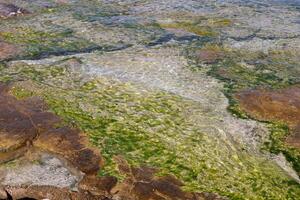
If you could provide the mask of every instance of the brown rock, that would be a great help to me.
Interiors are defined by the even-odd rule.
[[[145,167],[135,168],[137,167],[130,167],[126,161],[120,157],[115,157],[115,160],[118,165],[119,170],[126,175],[127,178],[121,183],[112,189],[112,194],[113,192],[115,198],[123,200],[187,200],[201,200],[212,199],[210,200],[224,199],[216,195],[208,193],[197,193],[185,192],[181,189],[182,183],[173,176],[156,177],[155,174],[158,170],[153,168]]]
[[[100,163],[101,159],[99,154],[92,150],[87,148],[86,144],[88,144],[86,136],[82,135],[78,130],[74,130],[67,127],[60,128],[53,128],[41,134],[34,142],[34,146],[35,146],[44,150],[47,150],[62,156],[72,163],[73,166],[77,168],[81,171],[88,174],[95,174],[99,171]]]
[[[71,200],[114,200],[109,197],[101,195],[99,196],[92,195],[92,194],[88,192],[90,191],[85,191],[84,193],[82,192],[72,192],[71,195]]]
[[[89,191],[73,192],[71,191],[67,188],[60,188],[49,186],[31,186],[29,187],[6,187],[5,190],[6,190],[8,195],[14,199],[34,199],[39,200],[43,199],[56,200],[110,200],[110,198],[106,196],[100,195],[92,195]]]
[[[185,185],[174,176],[172,175],[167,175],[169,176],[164,176],[159,178],[159,180],[172,183],[173,184],[182,187],[180,186],[184,186]]]
[[[292,131],[292,134],[288,137],[287,142],[291,145],[295,147],[300,148],[300,86],[296,85],[288,88],[277,90],[268,90],[264,89],[252,90],[243,91],[235,95],[235,99],[236,98],[240,104],[241,108],[255,118],[262,120],[281,121],[287,123]]]
[[[68,189],[65,189],[47,186],[31,186],[29,187],[7,187],[6,190],[10,196],[14,199],[27,199],[25,198],[32,199],[37,199],[37,200],[41,199],[45,199],[45,198],[53,200],[60,200],[58,199],[70,200],[70,193]]]
[[[89,191],[91,194],[96,195],[105,195],[109,196],[110,192],[112,189],[117,183],[117,179],[114,177],[109,176],[105,177],[87,176],[85,176],[79,184],[79,189],[82,191]]]
[[[12,159],[24,151],[20,149],[24,149],[27,145],[31,141],[37,136],[38,133],[34,125],[31,120],[31,116],[35,113],[30,110],[24,102],[16,100],[15,98],[7,94],[7,89],[2,85],[0,85],[0,142],[1,140],[0,147],[0,163],[5,162]]]
[[[23,100],[19,100],[7,93],[7,89],[4,85],[0,85],[0,154],[0,161],[5,162],[9,158],[14,159],[13,153],[21,154],[19,150],[25,148],[33,143],[37,147],[53,153],[58,154],[66,159],[76,168],[85,173],[96,174],[99,169],[101,158],[94,148],[88,147],[88,138],[78,130],[76,130],[66,127],[56,128],[56,124],[61,120],[52,113],[45,111],[45,106],[41,99],[37,98],[30,98]]]

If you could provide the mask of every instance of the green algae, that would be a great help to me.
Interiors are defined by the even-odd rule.
[[[18,161],[14,160],[13,161],[9,161],[1,165],[4,167],[7,168],[16,168],[18,165]]]
[[[213,38],[219,35],[219,29],[225,27],[232,25],[232,21],[230,19],[222,18],[214,18],[200,17],[196,17],[184,16],[184,13],[183,16],[172,16],[170,17],[174,19],[174,21],[169,23],[164,23],[162,22],[157,24],[162,28],[167,29],[177,29],[196,34],[196,35],[204,37],[213,37]]]
[[[204,26],[200,25],[197,23],[192,22],[188,22],[183,21],[183,22],[165,23],[166,24],[161,23],[160,26],[160,27],[164,28],[179,29],[189,32],[193,33],[200,36],[206,36],[213,37],[217,35],[217,34],[213,29],[208,26]]]
[[[243,51],[237,52],[223,49],[223,52],[226,56],[210,67],[208,74],[217,78],[225,82],[224,87],[224,93],[229,100],[229,105],[228,110],[236,116],[245,119],[251,118],[248,114],[243,111],[234,97],[234,94],[240,91],[251,89],[261,88],[278,89],[283,88],[297,84],[300,80],[300,75],[298,57],[296,53],[288,51],[270,51],[268,54],[260,52],[247,52]],[[284,141],[290,132],[286,125],[275,122],[262,122],[267,123],[270,131],[270,136],[269,141],[265,142],[263,149],[275,154],[283,153],[288,161],[291,163],[299,175],[300,171],[300,153],[299,149],[293,148],[287,145]]]
[[[209,19],[208,21],[210,25],[211,23],[211,26],[220,28],[221,27],[225,27],[229,26],[233,24],[232,20],[224,18],[212,18],[214,19]]]
[[[269,150],[272,153],[276,154],[283,153],[288,161],[292,163],[293,167],[298,173],[299,175],[300,171],[300,153],[299,149],[291,147],[285,143],[285,141],[290,132],[288,126],[285,124],[277,122],[273,122],[269,124],[270,134],[270,141],[265,142],[265,149]]]
[[[91,22],[98,21],[106,17],[113,17],[122,15],[126,15],[126,12],[121,12],[117,10],[105,9],[104,10],[102,6],[102,9],[97,8],[96,11],[97,12],[92,12],[91,14],[87,14],[86,11],[78,12],[74,13],[73,16],[74,18],[78,20]]]
[[[241,52],[230,51],[232,52],[225,51],[226,56],[217,64],[212,66],[209,74],[223,80],[228,83],[233,85],[227,87],[232,87],[234,93],[235,92],[241,89],[253,88],[262,87],[266,87],[276,89],[281,88],[298,83],[300,81],[299,77],[300,77],[299,65],[298,61],[294,59],[297,55],[290,56],[286,53],[278,54],[271,52],[268,54],[256,52],[255,53],[249,52]]]
[[[255,194],[247,192],[248,188],[247,183],[253,181],[251,187],[253,192],[257,192],[262,199],[269,198],[276,198],[277,196],[273,194],[267,193],[265,187],[275,190],[289,180],[281,180],[280,176],[274,176],[279,170],[274,166],[265,165],[266,160],[256,158],[252,158],[246,153],[239,153],[233,149],[228,150],[221,147],[221,144],[214,144],[215,138],[210,138],[195,129],[189,137],[181,138],[185,130],[183,117],[179,116],[177,109],[170,113],[170,108],[165,106],[177,103],[167,98],[167,102],[162,101],[143,99],[143,105],[138,105],[138,110],[144,112],[155,109],[155,115],[163,113],[171,114],[164,120],[158,120],[153,114],[140,116],[127,115],[123,116],[115,113],[125,113],[119,111],[119,107],[115,108],[115,104],[104,105],[111,101],[120,95],[104,100],[105,96],[97,96],[93,103],[94,105],[98,105],[97,109],[111,112],[111,117],[95,117],[85,114],[85,112],[77,108],[79,103],[75,102],[65,102],[60,100],[66,95],[60,97],[46,96],[46,100],[55,113],[67,119],[68,122],[78,124],[81,129],[90,135],[92,143],[100,148],[103,156],[107,162],[101,174],[107,174],[116,175],[115,166],[112,159],[113,155],[121,155],[132,165],[148,165],[157,167],[161,170],[161,174],[173,174],[185,182],[185,189],[195,191],[208,191],[215,192],[232,197],[241,198],[248,195],[253,199],[258,199]],[[150,127],[156,128],[163,125],[163,127],[155,133],[146,129]],[[82,93],[80,97],[85,104],[90,96],[84,97]],[[294,194],[298,193],[296,188],[291,187],[288,191]],[[138,99],[134,101],[129,99],[127,93],[124,98],[128,98],[128,102],[140,102]],[[221,165],[219,158],[224,162],[229,162]],[[243,183],[247,184],[240,188],[238,185]],[[194,153],[192,152],[199,148],[200,152]],[[267,181],[271,179],[273,183],[269,185]],[[209,157],[216,156],[217,161]],[[168,143],[172,139],[175,144]],[[116,94],[119,89],[112,92]],[[233,179],[240,177],[237,181]],[[236,171],[231,169],[238,168]],[[224,156],[224,150],[227,151]],[[100,106],[102,103],[105,107]],[[180,132],[176,131],[179,128]]]
[[[84,21],[96,21],[100,18],[107,17],[112,17],[119,16],[128,15],[128,8],[125,7],[127,6],[118,6],[117,4],[113,5],[113,3],[107,4],[103,3],[99,1],[91,1],[82,3],[78,2],[78,5],[77,5],[72,8],[73,9],[73,17],[76,19]],[[74,12],[75,9],[76,12]]]
[[[120,155],[126,159],[133,166],[147,165],[156,167],[160,169],[159,175],[173,174],[185,183],[185,189],[191,191],[202,191],[215,192],[233,199],[296,199],[300,194],[300,187],[292,181],[274,164],[253,152],[248,152],[235,142],[230,141],[217,127],[209,127],[214,130],[216,134],[208,134],[200,130],[199,124],[194,121],[201,112],[198,103],[169,93],[153,90],[142,90],[135,85],[123,83],[108,79],[102,78],[81,82],[77,82],[78,78],[67,69],[61,71],[65,73],[51,73],[52,66],[56,69],[57,65],[49,66],[27,65],[22,63],[6,69],[6,74],[13,74],[10,72],[19,72],[19,74],[14,73],[13,79],[17,80],[21,78],[32,82],[31,87],[26,87],[26,84],[18,84],[13,94],[23,96],[21,91],[28,90],[37,95],[43,96],[52,111],[63,118],[66,123],[79,128],[89,135],[91,143],[100,149],[102,155],[105,159],[105,165],[98,175],[114,175],[121,179],[123,178],[116,169],[113,156]],[[65,84],[61,84],[60,79],[63,79]]]
[[[283,153],[283,154],[287,160],[291,163],[294,169],[298,174],[299,176],[300,170],[300,153],[299,149],[295,148],[292,147],[286,144],[286,138],[290,135],[290,131],[287,125],[283,123],[279,122],[269,121],[261,121],[261,122],[266,124],[270,132],[270,134],[268,140],[263,143],[262,150],[266,150],[270,152],[271,153],[276,154]],[[240,118],[258,120],[253,118],[243,111],[240,107],[237,101],[233,98],[231,93],[226,93],[226,95],[229,99],[229,105],[228,110],[236,116]]]
[[[0,32],[0,38],[5,41],[15,45],[20,46],[24,49],[23,53],[16,57],[25,58],[36,58],[43,57],[49,55],[58,55],[62,54],[63,55],[69,52],[78,52],[85,51],[91,49],[99,48],[98,46],[84,39],[78,38],[74,36],[72,31],[68,29],[62,31],[48,32],[32,29],[34,28],[22,27],[21,26],[13,29],[14,30]]]
[[[13,96],[14,95],[17,99],[21,100],[19,99],[24,99],[30,97],[32,97],[34,93],[31,91],[18,86],[14,87],[13,86],[10,90]]]
[[[7,83],[13,80],[11,78],[10,76],[1,76],[0,78],[0,82]]]
[[[43,96],[49,105],[51,110],[59,115],[69,124],[77,127],[89,134],[92,143],[100,149],[106,160],[105,168],[98,173],[102,175],[112,175],[123,178],[116,169],[116,165],[112,159],[113,155],[122,155],[132,165],[148,165],[155,166],[161,169],[159,175],[173,174],[185,182],[185,189],[195,191],[208,191],[217,192],[233,199],[296,199],[299,195],[299,185],[289,179],[275,166],[251,152],[247,152],[238,147],[229,147],[233,144],[219,136],[213,137],[202,131],[193,123],[189,122],[185,109],[197,107],[195,102],[189,101],[168,93],[153,91],[142,93],[134,86],[107,80],[94,80],[81,83],[76,78],[69,80],[71,76],[65,68],[55,65],[45,68],[23,65],[19,69],[12,68],[9,73],[0,71],[0,81],[11,82],[22,80],[30,80],[37,84],[38,91],[23,88],[19,86],[12,89],[12,93],[18,98],[25,98],[33,94]],[[248,118],[232,97],[233,92],[262,86],[266,87],[279,88],[296,83],[300,77],[293,64],[278,55],[269,60],[270,57],[265,55],[233,54],[226,53],[228,57],[214,65],[209,74],[214,76],[226,82],[224,92],[230,100],[230,110],[240,117]],[[41,31],[25,30],[25,34],[4,34],[3,38],[11,43],[20,44],[26,47],[26,58],[37,58],[41,55],[53,52],[62,54],[66,51],[76,51],[86,45],[86,40],[80,44],[72,35],[72,31],[50,33]],[[228,19],[202,19],[208,23],[192,22],[177,22],[156,27],[157,29],[164,28],[171,28],[184,30],[201,36],[210,37],[217,37],[217,32],[214,28],[229,26],[233,23]],[[283,141],[287,134],[287,130],[283,125],[270,125],[271,135],[271,142],[265,145],[273,153],[278,153],[286,150]],[[108,17],[126,15],[126,12],[106,10],[101,8],[97,10],[96,15],[88,13],[84,10],[73,15],[75,19],[92,22]],[[263,64],[255,64],[256,69],[249,69],[239,61],[252,64],[254,60],[261,60]],[[128,23],[122,27],[133,29],[147,29],[139,25]],[[273,70],[273,63],[281,64],[281,69]],[[222,74],[219,70],[224,67],[226,73]],[[44,11],[53,12],[52,8]],[[45,40],[42,46],[38,43]],[[288,153],[284,153],[290,161]]]

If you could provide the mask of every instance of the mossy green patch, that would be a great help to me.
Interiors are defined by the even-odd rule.
[[[84,51],[90,49],[98,48],[98,46],[84,39],[78,38],[74,36],[71,30],[67,29],[62,31],[48,32],[32,29],[34,28],[22,27],[17,27],[12,30],[0,32],[0,38],[7,42],[20,46],[24,47],[24,53],[18,57],[24,58],[22,57],[29,58],[35,58],[42,57],[48,55],[54,54],[55,55],[66,54],[69,52],[74,52],[78,51],[79,52]]]
[[[12,87],[10,91],[11,91],[12,95],[13,95],[18,99],[22,99],[27,98],[33,96],[34,93],[33,92],[18,86],[14,87]]]
[[[128,15],[128,9],[124,6],[120,6],[112,5],[113,3],[108,4],[100,2],[101,1],[88,1],[90,2],[86,2],[82,3],[78,2],[79,5],[73,7],[72,9],[73,17],[78,20],[85,21],[94,22],[92,21],[97,21],[104,18],[111,18],[117,16],[124,16]]]
[[[0,82],[7,83],[11,81],[12,81],[12,80],[11,76],[7,75],[3,76],[0,76]]]
[[[232,23],[232,20],[224,18],[214,18],[212,19],[208,19],[208,22],[211,26],[216,27],[226,27],[232,25],[233,21]]]
[[[260,87],[276,88],[280,88],[285,87],[292,84],[295,84],[298,78],[299,73],[293,73],[293,70],[290,71],[286,70],[285,71],[288,75],[282,73],[282,66],[276,66],[276,63],[271,61],[266,64],[265,59],[260,61],[258,57],[256,61],[254,61],[255,58],[249,60],[245,60],[244,58],[233,53],[233,54],[226,57],[218,63],[212,66],[209,74],[214,76],[224,81],[230,85],[226,86],[234,92],[243,89],[255,88]],[[234,55],[238,56],[233,59]],[[238,57],[241,60],[237,60]]]
[[[193,16],[194,17],[188,16],[184,16],[184,13],[183,16],[169,16],[175,21],[168,23],[158,23],[161,28],[179,29],[182,30],[201,36],[211,37],[215,37],[219,35],[219,32],[220,28],[226,27],[231,25],[232,23],[233,22],[229,19],[223,18],[212,18]]]
[[[248,195],[252,199],[260,199],[271,198],[276,199],[278,194],[285,198],[284,191],[288,191],[291,198],[298,193],[297,185],[292,186],[287,190],[277,191],[281,186],[287,184],[288,179],[281,179],[285,176],[278,168],[265,160],[254,157],[245,152],[241,152],[233,147],[222,147],[222,142],[201,132],[195,127],[191,127],[181,111],[188,106],[180,98],[161,93],[141,96],[127,93],[126,87],[118,85],[117,87],[107,88],[101,91],[94,89],[94,95],[76,92],[80,101],[76,98],[70,101],[63,101],[64,98],[71,99],[75,93],[52,94],[48,92],[45,98],[53,111],[71,123],[76,124],[84,131],[89,134],[93,144],[99,147],[106,161],[106,165],[100,174],[119,174],[112,159],[113,155],[121,155],[132,165],[148,165],[157,167],[161,170],[161,174],[173,174],[185,182],[187,190],[198,191],[210,191],[241,199]],[[91,105],[97,114],[87,112],[79,108],[82,103]]]
[[[289,129],[287,125],[280,123],[276,123],[274,122],[269,124],[269,128],[271,132],[270,135],[270,141],[266,142],[265,145],[266,149],[275,154],[283,153],[288,161],[291,162],[295,170],[299,173],[300,171],[300,153],[299,149],[294,148],[287,145],[285,142],[286,139],[289,134]]]
[[[230,106],[227,108],[235,115],[242,118],[250,118],[245,112],[241,110],[237,102],[234,98],[234,94],[240,91],[249,89],[264,88],[275,89],[284,88],[296,84],[300,82],[300,73],[299,69],[300,67],[297,53],[286,51],[270,51],[268,54],[260,52],[248,52],[242,51],[238,52],[232,51],[224,51],[227,55],[216,64],[212,65],[208,74],[213,76],[225,82],[224,89],[224,93],[229,99]],[[283,125],[279,125],[275,122],[271,122],[269,126],[270,128],[270,141],[266,143],[266,148],[270,150],[270,152],[277,154],[281,152],[286,156],[287,160],[293,164],[295,170],[300,174],[300,167],[299,163],[300,157],[300,151],[285,144],[285,140],[289,132]]]
[[[166,23],[162,23],[159,25],[163,28],[181,29],[185,31],[193,33],[200,36],[206,36],[213,37],[217,35],[217,34],[213,29],[208,26],[198,25],[200,24],[192,22],[184,21],[182,22]]]
[[[7,162],[3,164],[2,163],[2,167],[9,168],[14,168],[18,166],[18,161],[14,160],[12,161]]]
[[[232,142],[218,127],[211,123],[209,118],[205,123],[198,118],[205,114],[198,103],[170,93],[154,90],[147,90],[138,86],[124,83],[104,78],[80,81],[67,67],[63,74],[55,77],[51,71],[51,66],[28,65],[20,63],[6,70],[6,74],[13,74],[13,79],[32,80],[32,87],[27,88],[44,97],[50,109],[65,120],[69,125],[78,127],[88,135],[93,145],[98,147],[106,161],[104,168],[100,170],[99,175],[114,175],[122,179],[112,158],[116,155],[122,155],[132,166],[148,165],[161,169],[159,175],[172,174],[176,176],[185,183],[185,190],[216,192],[234,199],[296,199],[300,194],[300,186],[290,180],[280,168],[257,153],[243,150],[242,145],[237,142]],[[212,130],[209,134],[202,130],[203,125]],[[59,80],[64,79],[64,86]],[[30,68],[24,71],[19,69]]]

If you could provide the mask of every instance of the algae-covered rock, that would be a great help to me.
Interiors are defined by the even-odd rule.
[[[244,136],[243,140],[233,139],[228,134],[230,129],[234,134],[235,126],[242,127],[239,123],[225,129],[218,128],[223,122],[211,116],[216,116],[213,110],[203,110],[204,103],[189,99],[183,98],[173,93],[165,92],[152,88],[146,88],[136,84],[127,84],[110,78],[92,77],[79,72],[86,69],[85,58],[80,56],[74,64],[74,57],[66,58],[59,60],[45,59],[41,65],[39,61],[33,61],[31,65],[21,62],[15,62],[2,72],[17,71],[22,69],[16,77],[21,76],[24,81],[16,85],[13,93],[22,96],[21,89],[43,96],[51,109],[64,119],[66,123],[74,125],[90,136],[92,144],[98,147],[101,151],[104,161],[99,173],[102,176],[114,176],[121,180],[126,180],[127,167],[123,168],[119,172],[114,156],[122,156],[131,166],[147,166],[140,169],[136,168],[132,169],[137,179],[152,180],[151,173],[155,172],[161,176],[175,177],[183,183],[175,182],[181,186],[175,190],[181,191],[183,189],[198,193],[204,191],[216,193],[234,198],[245,195],[255,198],[259,195],[263,195],[263,190],[268,187],[272,192],[265,194],[266,198],[272,198],[279,194],[284,198],[289,195],[280,186],[290,179],[278,166],[264,158],[262,154],[246,147],[243,141],[249,141]],[[241,184],[253,179],[263,185],[253,190],[243,191],[250,186]],[[297,188],[296,184],[287,187],[293,196],[297,194]],[[231,193],[228,189],[234,182],[236,191]],[[145,189],[150,192],[154,186],[145,184]],[[60,73],[51,73],[55,69],[60,69]],[[146,191],[146,195],[154,195]],[[55,146],[55,141],[50,144]],[[277,181],[275,187],[273,181]],[[142,192],[138,188],[136,192]],[[103,57],[98,57],[103,61]]]
[[[123,200],[178,199],[182,200],[223,199],[297,199],[300,195],[299,179],[294,169],[299,172],[298,129],[298,84],[300,80],[299,61],[299,10],[296,4],[283,4],[279,1],[201,1],[171,0],[165,1],[153,0],[133,1],[89,0],[42,0],[28,1],[12,0],[0,1],[0,164],[0,199],[88,199]]]
[[[277,121],[287,124],[289,128],[289,133],[284,127],[282,131],[273,131],[271,138],[273,141],[270,145],[270,149],[275,153],[282,151],[293,164],[299,175],[299,169],[300,171],[299,160],[300,156],[299,151],[299,129],[300,103],[299,89],[298,85],[276,90],[269,90],[263,89],[243,91],[234,95],[238,101],[242,110],[246,112],[250,115],[260,120]]]

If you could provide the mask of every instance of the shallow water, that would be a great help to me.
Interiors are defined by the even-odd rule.
[[[7,81],[16,86],[16,95],[20,87],[44,98],[49,105],[49,109],[64,119],[66,123],[76,126],[89,136],[92,144],[99,149],[107,162],[99,174],[121,176],[115,169],[114,156],[121,155],[133,166],[147,165],[157,167],[163,175],[172,174],[184,182],[186,190],[198,192],[204,191],[218,193],[233,199],[297,199],[300,192],[297,174],[282,156],[276,157],[265,150],[265,142],[270,142],[269,136],[273,126],[250,118],[240,111],[232,98],[232,94],[241,90],[263,87],[279,88],[296,84],[300,78],[299,57],[300,31],[298,1],[189,1],[177,0],[143,1],[85,1],[81,0],[61,2],[40,0],[36,1],[10,1],[29,10],[32,14],[0,20],[0,40],[20,49],[18,54],[8,56],[0,62],[0,81]]]

